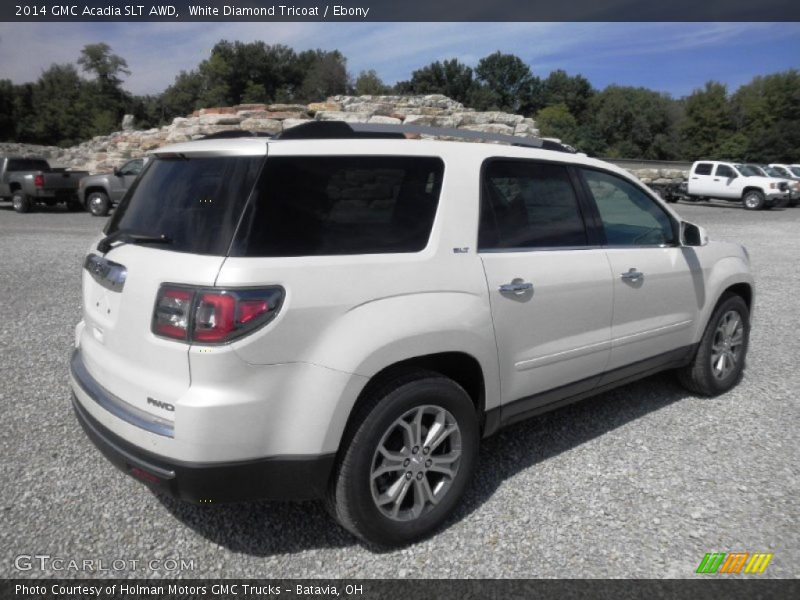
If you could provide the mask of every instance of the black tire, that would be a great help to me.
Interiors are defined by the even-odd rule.
[[[21,213],[26,213],[30,212],[33,206],[33,203],[29,197],[21,191],[17,189],[13,194],[11,199],[13,208],[16,212]]]
[[[86,207],[93,216],[97,216],[99,217],[107,215],[110,209],[110,201],[108,195],[103,192],[93,192],[88,197],[86,201]]]
[[[683,386],[689,390],[702,396],[715,396],[723,393],[734,387],[740,380],[744,369],[749,342],[750,322],[749,308],[740,295],[726,294],[720,301],[712,314],[695,355],[691,363],[678,370],[678,377]],[[728,374],[721,377],[712,365],[714,361],[712,357],[715,345],[719,346],[721,342],[719,331],[724,319],[731,313],[737,315],[741,323],[741,345],[740,352],[733,367]]]
[[[453,381],[437,373],[419,370],[400,375],[377,386],[370,392],[356,413],[345,437],[326,500],[327,508],[343,527],[364,541],[381,546],[401,546],[427,536],[440,526],[457,505],[471,479],[477,457],[479,442],[479,426],[474,404],[463,388]],[[416,445],[409,449],[397,421],[407,416],[437,410],[457,425],[457,431],[431,450]],[[386,447],[391,440],[401,444],[397,454],[409,455],[401,465],[380,477],[372,477],[374,469],[387,463],[378,452],[379,446]],[[459,447],[457,435],[460,435],[460,453],[454,477],[448,478],[427,468],[439,452],[457,453]],[[388,493],[393,482],[408,490],[402,496],[400,503],[385,502],[383,506],[397,504],[403,514],[393,517],[384,513],[374,498],[373,494]],[[442,495],[435,503],[423,502],[419,514],[414,517],[415,505],[424,495],[417,490],[436,490],[439,484]],[[430,431],[432,422],[419,428],[423,442]],[[422,414],[420,423],[433,418],[433,414]]]
[[[746,210],[762,210],[765,206],[766,202],[763,192],[756,190],[747,190],[742,197],[742,204]]]

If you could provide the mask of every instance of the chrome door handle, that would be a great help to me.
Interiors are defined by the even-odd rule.
[[[628,272],[622,273],[620,274],[622,279],[626,281],[636,282],[644,277],[644,274],[634,268],[630,268]]]
[[[511,282],[513,283],[503,284],[499,286],[499,291],[502,293],[520,293],[534,289],[533,288],[533,284],[528,282]]]

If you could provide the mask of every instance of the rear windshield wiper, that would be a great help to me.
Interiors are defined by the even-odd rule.
[[[105,254],[112,248],[112,244],[118,242],[122,244],[130,243],[134,244],[141,243],[168,244],[172,244],[172,239],[163,234],[159,236],[133,233],[126,231],[118,230],[102,239],[97,245],[97,249],[101,252]]]

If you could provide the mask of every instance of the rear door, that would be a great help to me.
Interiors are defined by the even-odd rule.
[[[699,196],[708,196],[713,194],[712,175],[714,164],[707,162],[699,162],[694,165],[693,170],[690,175],[688,186],[688,193]]]
[[[688,346],[692,343],[694,326],[704,299],[702,270],[693,248],[679,247],[677,227],[665,210],[642,189],[621,176],[601,170],[582,168],[581,173],[586,188],[594,201],[605,237],[606,251],[611,268],[614,288],[614,303],[609,371]]]
[[[483,173],[479,250],[487,281],[501,370],[502,403],[506,404],[575,382],[575,393],[593,388],[609,359],[612,306],[612,282],[607,257],[586,228],[574,180],[564,164],[529,161],[493,159],[484,166]],[[549,401],[545,396],[515,405],[526,411]],[[515,407],[504,408],[504,418],[512,418]]]
[[[163,283],[213,286],[245,204],[263,160],[263,156],[215,156],[195,157],[183,155],[179,158],[157,158],[109,222],[110,239],[127,233],[166,238],[168,243],[126,243],[123,235],[106,254],[92,247],[83,272],[84,328],[80,344],[83,361],[90,374],[108,391],[142,410],[167,418],[173,414],[157,406],[161,403],[175,404],[190,385],[188,343],[153,335],[151,328],[157,293]]]

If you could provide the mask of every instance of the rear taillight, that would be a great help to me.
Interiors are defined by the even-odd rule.
[[[202,344],[214,344],[225,343],[254,331],[274,318],[281,306],[284,296],[283,287],[236,289],[202,288],[165,284],[159,290],[154,311],[152,329],[156,335],[173,339]]]
[[[39,174],[34,176],[34,186],[38,188],[43,188],[44,186],[44,176],[41,174]]]
[[[189,322],[190,311],[193,297],[193,293],[186,289],[177,289],[162,287],[159,293],[154,313],[153,327],[154,333],[163,336],[183,340],[188,340]]]

